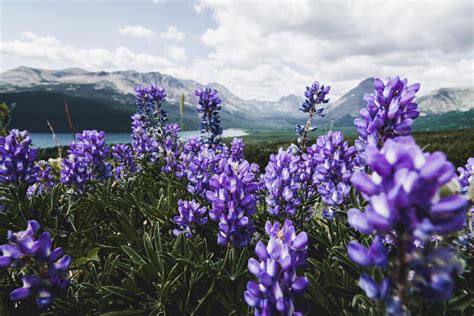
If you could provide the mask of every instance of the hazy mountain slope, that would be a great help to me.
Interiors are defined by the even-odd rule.
[[[417,101],[421,112],[426,113],[431,113],[436,114],[454,111],[460,111],[462,112],[470,110],[474,108],[474,88],[443,88],[434,91],[427,95],[420,97]]]
[[[0,102],[16,102],[17,106],[13,113],[13,125],[35,131],[47,131],[46,118],[50,120],[61,131],[65,131],[64,100],[68,100],[78,127],[102,129],[110,131],[129,131],[130,116],[135,110],[134,87],[141,85],[155,84],[166,88],[168,103],[165,107],[169,113],[170,121],[179,121],[179,108],[178,104],[181,94],[185,95],[184,129],[197,129],[198,123],[195,111],[197,99],[194,95],[194,90],[206,85],[190,80],[183,80],[157,72],[140,73],[133,70],[109,72],[91,72],[76,68],[61,70],[48,70],[20,67],[0,74]],[[303,98],[299,96],[291,95],[282,97],[277,101],[244,100],[232,93],[228,88],[216,83],[207,84],[217,89],[223,102],[222,121],[225,128],[237,127],[241,128],[274,129],[291,127],[305,121],[305,115],[298,110]],[[450,117],[462,118],[451,113],[473,110],[473,88],[443,88],[416,99],[422,112],[429,115],[448,113]],[[360,109],[365,106],[363,95],[373,92],[373,78],[368,78],[351,90],[338,100],[330,102],[326,109],[327,116],[323,119],[318,118],[316,124],[321,126],[333,121],[335,128],[351,126]],[[444,123],[437,117],[440,124]]]

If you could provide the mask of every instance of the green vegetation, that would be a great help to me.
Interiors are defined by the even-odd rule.
[[[0,136],[3,136],[8,134],[8,126],[10,122],[10,107],[5,103],[0,103]]]
[[[428,132],[416,132],[413,134],[418,144],[430,152],[439,151],[443,151],[451,162],[456,166],[463,166],[466,162],[468,158],[474,156],[474,129],[461,129],[459,130]],[[278,148],[289,146],[294,139],[294,132],[290,130],[279,130],[275,131],[257,131],[248,136],[244,137],[246,145],[246,156],[249,161],[256,162],[263,168],[268,161],[269,156],[273,153],[277,152]],[[351,145],[356,138],[355,131],[348,128],[342,130]],[[313,134],[313,138],[325,132],[321,130]]]

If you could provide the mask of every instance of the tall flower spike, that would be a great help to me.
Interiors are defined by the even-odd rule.
[[[64,254],[63,250],[59,247],[51,250],[52,242],[50,234],[47,232],[42,233],[39,237],[36,237],[40,227],[39,223],[34,220],[30,220],[26,230],[14,233],[10,231],[8,233],[8,243],[0,246],[0,268],[6,268],[17,269],[23,273],[23,286],[14,290],[10,294],[10,300],[15,301],[23,300],[31,296],[36,297],[36,303],[39,309],[43,309],[53,305],[53,292],[64,291],[69,286],[68,273],[69,266],[71,262],[71,257]]]
[[[36,182],[27,189],[27,195],[31,197],[32,196],[41,194],[46,191],[53,186],[54,186],[56,182],[54,178],[53,171],[51,166],[48,161],[41,160],[34,165],[37,167]]]
[[[138,113],[142,115],[148,116],[149,113],[152,113],[153,117],[158,121],[160,127],[167,119],[167,113],[162,108],[162,103],[166,101],[166,96],[165,89],[152,84],[148,87],[136,87],[135,90]]]
[[[413,101],[420,86],[419,82],[408,86],[407,78],[402,80],[398,77],[394,78],[389,78],[385,83],[379,78],[374,79],[374,93],[365,95],[364,99],[366,103],[366,107],[360,110],[360,118],[356,118],[354,121],[359,136],[355,143],[356,147],[360,154],[360,163],[364,165],[364,147],[369,144],[381,148],[387,139],[399,136],[405,136],[411,134],[413,120],[419,116],[417,109],[417,104]]]
[[[244,151],[245,145],[242,139],[240,138],[234,138],[231,144],[231,157],[234,162],[239,162],[243,160],[244,158]]]
[[[302,295],[308,285],[308,280],[304,277],[298,277],[296,273],[296,269],[304,264],[307,256],[308,239],[307,234],[303,232],[296,234],[293,224],[290,220],[285,220],[283,228],[278,222],[272,225],[269,221],[264,227],[269,238],[267,245],[259,241],[256,246],[255,251],[258,259],[250,258],[248,262],[248,269],[258,280],[258,282],[250,281],[247,284],[247,289],[244,293],[244,298],[248,305],[255,308],[255,315],[304,315],[296,311],[293,300],[295,296]]]
[[[353,168],[353,162],[356,150],[345,141],[342,132],[338,131],[334,132],[330,131],[325,135],[318,137],[316,143],[307,149],[307,153],[303,153],[300,165],[300,172],[299,176],[304,188],[307,193],[306,197],[309,198],[313,196],[316,190],[320,194],[323,201],[327,206],[336,208],[342,204],[348,197],[350,190],[350,180]],[[328,209],[328,214],[331,213]]]
[[[135,158],[141,164],[148,162],[148,161],[153,162],[157,161],[159,158],[159,144],[154,134],[153,129],[149,121],[147,116],[140,114],[136,114],[131,117],[132,119],[132,146]]]
[[[20,181],[30,185],[36,182],[36,175],[38,168],[33,164],[39,153],[37,149],[30,148],[32,140],[27,131],[20,131],[16,129],[12,129],[8,135],[4,137],[0,137],[0,183],[12,183]]]
[[[270,160],[265,169],[264,180],[265,186],[268,192],[268,195],[266,199],[269,213],[274,216],[279,216],[283,213],[290,216],[294,215],[298,206],[300,205],[301,200],[298,196],[298,191],[300,187],[298,179],[298,165],[300,157],[293,155],[293,154],[290,148],[286,151],[280,149],[277,155],[271,155]]]
[[[200,117],[201,121],[201,132],[204,137],[204,142],[211,147],[218,145],[221,141],[221,136],[223,131],[220,122],[219,112],[221,108],[221,101],[216,90],[211,88],[203,88],[195,91],[195,95],[199,98],[199,103],[197,107],[197,111]]]
[[[258,188],[258,183],[256,182],[255,175],[251,172],[249,163],[245,160],[240,163],[234,163],[229,159],[222,168],[223,172],[219,175],[215,175],[209,180],[210,190],[205,193],[207,198],[212,204],[212,208],[209,212],[209,216],[211,220],[219,222],[218,245],[225,245],[231,243],[240,247],[245,247],[250,241],[255,230],[254,223],[252,216],[256,210],[256,192]]]
[[[178,225],[179,229],[174,229],[172,233],[176,236],[183,234],[188,238],[191,238],[193,235],[193,225],[197,225],[201,226],[207,223],[208,219],[206,215],[207,211],[206,207],[200,207],[200,204],[194,200],[190,201],[185,201],[180,199],[178,202],[178,209],[179,215],[174,217],[174,222]]]
[[[467,192],[471,184],[473,184],[474,186],[474,158],[469,158],[466,165],[464,167],[460,167],[457,169],[459,174],[459,182],[461,186],[461,190],[464,194],[465,193]]]
[[[126,177],[132,174],[137,170],[135,162],[133,155],[133,150],[129,145],[125,144],[117,144],[112,147],[112,156],[114,161],[114,165],[115,178],[120,179]]]
[[[75,142],[71,143],[68,153],[68,158],[62,160],[61,173],[61,183],[66,184],[74,184],[81,190],[86,182],[92,180],[108,178],[112,176],[112,166],[106,161],[110,154],[109,148],[105,143],[105,132],[94,131],[85,131],[81,134],[77,133]]]
[[[187,188],[190,193],[205,197],[207,189],[208,191],[210,187],[209,182],[212,176],[220,174],[222,170],[219,165],[220,162],[224,162],[227,160],[222,153],[217,153],[212,149],[208,148],[208,146],[203,145],[197,155],[191,157],[185,173],[189,183]]]
[[[306,87],[306,90],[304,94],[306,99],[302,104],[299,110],[304,113],[308,113],[309,117],[307,121],[305,126],[301,125],[296,125],[295,130],[298,137],[298,142],[300,149],[305,150],[309,141],[308,133],[317,129],[317,128],[311,126],[314,115],[322,117],[326,116],[323,113],[324,107],[317,107],[329,102],[329,99],[325,99],[330,90],[330,86],[320,85],[318,81],[315,81],[310,87]]]
[[[192,161],[199,153],[203,144],[202,145],[201,139],[197,137],[191,136],[185,141],[182,147],[182,151],[180,152],[180,156],[178,160],[178,163],[176,172],[176,176],[180,177],[184,177],[188,174],[189,167]]]
[[[374,283],[370,283],[367,278],[361,278],[361,285],[366,292],[367,296],[384,300],[387,311],[391,309],[407,310],[407,299],[415,293],[432,300],[446,300],[451,294],[454,283],[454,276],[461,271],[461,265],[454,260],[454,254],[450,249],[431,243],[433,235],[449,235],[461,229],[465,223],[468,204],[466,197],[455,194],[447,196],[440,195],[440,189],[450,181],[455,174],[453,165],[447,161],[445,155],[439,152],[425,155],[410,135],[387,140],[380,151],[375,145],[368,145],[365,151],[367,164],[372,171],[371,175],[361,172],[354,173],[351,180],[355,188],[360,191],[369,203],[365,211],[354,209],[348,210],[348,221],[351,226],[362,233],[376,235],[369,249],[355,241],[350,242],[348,250],[349,256],[353,261],[363,266],[385,267],[387,262],[387,249],[381,240],[390,238],[395,245],[393,251],[397,251],[394,262],[386,269],[387,282],[393,285],[393,295],[383,297],[374,293],[387,293],[387,289],[372,291]]]
[[[180,140],[178,136],[178,132],[180,132],[180,128],[178,124],[173,123],[164,125],[162,131],[163,131],[161,140],[161,144],[165,162],[165,166],[162,167],[162,171],[166,173],[170,173],[176,171],[178,167],[178,160],[180,156],[180,152],[181,144]]]

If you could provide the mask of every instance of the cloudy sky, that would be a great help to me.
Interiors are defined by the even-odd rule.
[[[474,13],[473,2],[469,0],[437,1],[389,1],[310,1],[253,1],[97,0],[93,1],[81,0],[44,1],[0,0],[0,72],[22,65],[50,69],[78,67],[93,71],[134,69],[140,71],[157,71],[185,79],[192,79],[202,83],[219,82],[243,99],[275,100],[286,94],[302,94],[305,86],[316,80],[331,85],[333,98],[336,99],[362,80],[371,76],[385,77],[399,75],[422,83],[422,94],[441,87],[474,86]]]

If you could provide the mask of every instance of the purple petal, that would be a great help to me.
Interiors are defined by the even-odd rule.
[[[366,234],[370,234],[373,230],[373,228],[369,221],[367,219],[364,213],[363,214],[360,210],[353,208],[352,208],[348,210],[348,221],[351,226],[355,229],[361,232]]]
[[[261,270],[260,268],[260,264],[256,259],[252,258],[250,258],[248,262],[248,266],[249,272],[255,275],[256,276],[258,276]]]
[[[362,172],[355,172],[351,178],[351,181],[355,188],[362,193],[368,195],[368,196],[375,195],[378,191],[378,190],[377,186],[373,183],[370,177],[366,173]]]
[[[369,254],[369,250],[362,245],[355,241],[351,241],[348,246],[348,254],[352,261],[362,266],[366,266],[370,265],[371,261]]]
[[[298,234],[293,242],[293,246],[296,250],[300,250],[306,247],[308,243],[308,237],[306,233],[304,232],[302,232]]]
[[[359,281],[359,285],[364,291],[367,297],[372,298],[370,299],[375,299],[377,298],[379,293],[377,285],[373,279],[367,274],[363,273],[360,278]]]
[[[265,245],[260,241],[256,244],[255,251],[256,255],[258,256],[260,260],[264,260],[268,258],[268,253]]]
[[[12,301],[16,301],[24,299],[28,297],[32,294],[32,292],[30,288],[17,288],[10,293],[10,298]]]
[[[305,290],[309,283],[306,277],[299,277],[293,282],[292,287],[292,289],[296,291],[296,292],[300,292],[304,290]]]

